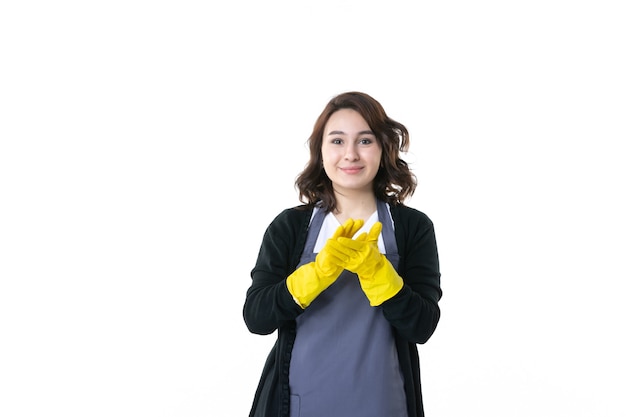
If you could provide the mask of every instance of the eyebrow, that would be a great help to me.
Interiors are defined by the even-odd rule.
[[[345,132],[336,130],[332,131],[327,134],[328,136],[330,135],[345,134]],[[373,135],[374,133],[370,130],[364,130],[366,131],[362,131],[358,132],[359,135],[368,134],[369,134]]]

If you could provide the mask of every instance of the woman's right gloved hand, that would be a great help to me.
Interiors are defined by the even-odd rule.
[[[295,302],[302,308],[308,307],[312,301],[336,280],[344,269],[345,264],[349,259],[349,255],[345,253],[345,248],[336,241],[341,237],[343,237],[351,239],[354,235],[364,224],[364,220],[358,220],[348,219],[344,224],[338,227],[333,235],[327,242],[317,255],[315,261],[301,266],[292,273],[286,280],[287,288],[293,297]]]
[[[345,268],[357,274],[363,291],[369,300],[371,306],[378,306],[395,295],[402,289],[404,282],[386,256],[380,253],[378,246],[378,238],[382,229],[382,223],[376,222],[368,233],[363,233],[355,239],[348,239],[338,238],[338,244],[343,246],[343,253],[350,255],[349,260],[345,262]]]

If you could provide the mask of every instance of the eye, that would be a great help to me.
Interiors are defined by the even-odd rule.
[[[343,142],[343,140],[339,138],[332,138],[330,141],[331,144],[342,144]]]
[[[374,143],[374,140],[370,138],[361,138],[359,142],[360,143],[364,145],[368,145]]]

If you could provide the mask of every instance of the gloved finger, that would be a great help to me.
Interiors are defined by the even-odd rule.
[[[372,227],[368,233],[364,232],[354,239],[358,241],[376,242],[377,241],[382,229],[382,223],[378,222],[376,222]]]
[[[343,237],[345,237],[352,238],[359,229],[363,226],[365,220],[359,219],[353,221],[349,228],[344,225],[344,230]]]
[[[340,245],[344,246],[347,249],[343,249],[345,250],[350,249],[354,251],[360,252],[366,249],[371,244],[365,240],[358,240],[341,237],[335,241]],[[368,234],[364,233],[356,238],[358,239]]]
[[[342,254],[338,253],[327,252],[325,255],[323,264],[326,268],[331,267],[339,267],[344,268],[349,259],[349,258]]]
[[[360,241],[363,242],[367,240],[368,234],[367,232],[364,232],[355,238],[356,241]]]
[[[331,254],[335,257],[345,262],[356,255],[355,250],[338,242],[338,240],[328,240],[326,245],[324,249],[327,253]],[[339,239],[353,240],[352,239],[340,237]]]
[[[353,219],[348,219],[344,224],[340,225],[335,231],[331,239],[336,239],[339,237],[344,235],[346,228],[351,228],[354,222]]]
[[[367,237],[367,241],[372,242],[373,242],[377,241],[380,234],[382,230],[382,223],[380,222],[376,222],[372,227],[369,232]]]

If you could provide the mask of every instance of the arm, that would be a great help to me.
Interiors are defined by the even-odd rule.
[[[355,232],[362,227],[363,221],[350,219],[337,228],[334,234],[315,257],[315,261],[302,265],[285,277],[285,273],[291,269],[283,266],[296,263],[302,249],[294,251],[291,237],[297,236],[291,230],[278,227],[278,222],[266,232],[256,266],[252,273],[254,283],[248,292],[247,302],[244,308],[244,316],[251,331],[265,334],[273,332],[283,322],[293,319],[338,278],[343,268],[343,264],[347,257],[342,251],[342,247],[336,242],[339,237],[351,239]],[[284,293],[285,287],[291,297],[291,301],[286,301]],[[301,308],[293,310],[293,302]]]
[[[397,331],[401,337],[413,343],[425,343],[434,333],[440,317],[440,311],[438,303],[442,295],[440,284],[439,260],[433,224],[427,216],[411,209],[405,209],[405,213],[399,213],[394,218],[396,225],[396,238],[401,258],[399,272],[404,282],[402,289],[393,297],[382,304],[383,314]]]
[[[252,333],[261,334],[269,334],[273,332],[284,322],[293,320],[303,311],[294,301],[286,286],[286,279],[294,270],[303,247],[310,211],[300,211],[296,212],[292,210],[281,213],[268,227],[264,235],[255,266],[251,271],[252,283],[247,291],[243,311],[244,320],[248,328]]]

